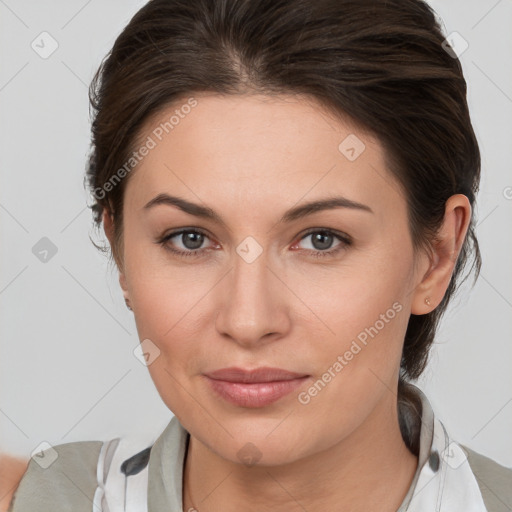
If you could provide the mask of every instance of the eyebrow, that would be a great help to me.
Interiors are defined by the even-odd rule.
[[[341,196],[337,196],[313,201],[288,209],[277,223],[288,223],[302,218],[317,212],[339,208],[346,208],[374,213],[372,209],[368,206]],[[161,193],[149,201],[143,208],[146,211],[158,205],[165,205],[174,206],[191,215],[209,220],[225,225],[223,220],[213,209],[194,203],[190,202],[182,198],[165,193]]]

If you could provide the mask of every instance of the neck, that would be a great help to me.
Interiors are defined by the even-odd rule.
[[[401,435],[395,402],[387,402],[381,403],[355,431],[335,445],[314,455],[279,466],[247,466],[227,460],[213,452],[196,438],[190,437],[183,477],[183,511],[211,512],[217,510],[227,512],[244,511],[301,512],[308,510],[349,510],[353,512],[376,510],[383,512],[396,512],[408,491],[417,468],[418,459],[407,447]]]

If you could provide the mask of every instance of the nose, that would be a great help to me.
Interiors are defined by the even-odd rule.
[[[290,311],[288,302],[293,295],[286,285],[286,277],[284,269],[277,269],[271,268],[267,255],[264,250],[254,261],[247,260],[235,253],[233,267],[226,277],[222,280],[221,287],[219,310],[216,320],[216,329],[222,336],[227,336],[239,344],[247,347],[256,346],[276,340],[286,335],[291,326]]]

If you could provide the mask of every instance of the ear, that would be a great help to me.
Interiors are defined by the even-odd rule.
[[[111,248],[114,246],[114,222],[113,217],[108,209],[104,208],[102,216],[102,220],[105,233],[109,241]],[[119,272],[119,282],[122,289],[125,300],[129,298],[125,274],[119,263],[120,262],[116,262]]]
[[[437,235],[436,240],[432,241],[432,256],[429,268],[414,291],[411,313],[418,315],[429,313],[437,307],[442,300],[448,287],[463,243],[471,220],[471,206],[467,197],[462,194],[457,194],[450,197],[446,203],[443,223]],[[424,301],[427,297],[430,305]]]

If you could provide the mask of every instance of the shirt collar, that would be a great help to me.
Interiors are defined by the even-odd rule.
[[[442,422],[434,415],[431,405],[424,393],[416,386],[408,384],[409,389],[418,397],[421,403],[420,436],[419,443],[418,466],[408,491],[402,503],[397,512],[487,512],[477,481],[468,462],[466,454],[458,443],[451,438]]]

